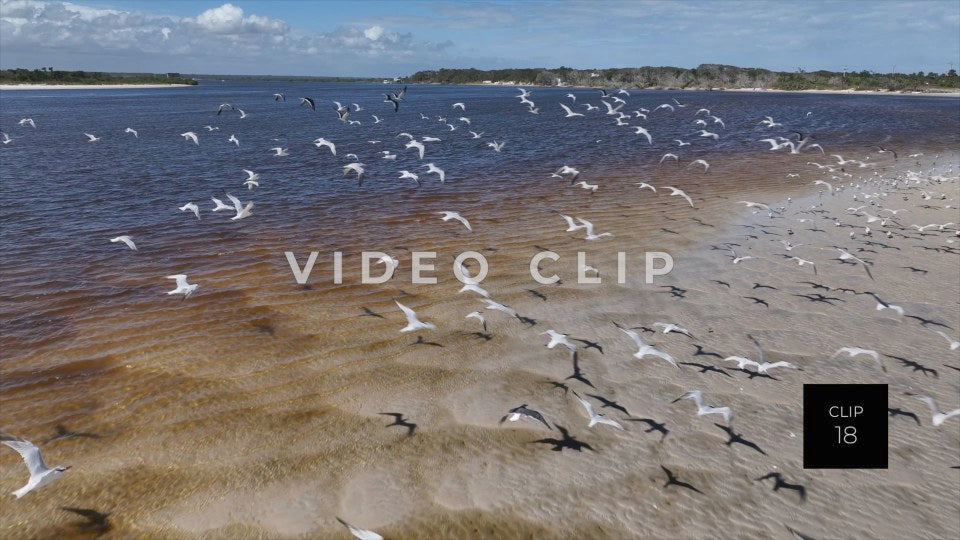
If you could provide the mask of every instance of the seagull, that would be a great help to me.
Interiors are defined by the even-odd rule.
[[[505,144],[505,141],[503,142],[498,143],[494,140],[493,142],[487,143],[487,146],[493,148],[495,152],[496,152],[500,153]]]
[[[109,239],[111,243],[115,243],[122,242],[128,246],[132,250],[137,251],[137,248],[131,237],[128,235],[124,235]]]
[[[831,183],[821,180],[817,180],[812,183],[815,185],[823,185],[827,187],[829,192],[833,193],[833,186]]]
[[[697,416],[701,416],[711,414],[720,414],[723,416],[726,426],[729,427],[733,416],[732,410],[728,407],[715,407],[704,404],[701,391],[694,390],[686,393],[671,402],[673,403],[685,399],[692,399],[695,403],[697,407]]]
[[[782,243],[787,251],[791,251],[793,249],[805,245],[801,243],[794,244],[788,241],[784,240],[780,240],[780,243]]]
[[[708,162],[702,159],[697,159],[691,163],[687,166],[688,168],[694,166],[699,165],[704,167],[704,173],[705,175],[710,166]]]
[[[499,303],[495,301],[487,298],[481,300],[485,301],[487,305],[487,309],[490,309],[503,312],[514,317],[519,318],[519,314],[513,309],[508,306]]]
[[[398,112],[399,105],[400,101],[399,99],[389,94],[384,94],[386,99],[385,98],[384,103],[392,103],[394,108],[395,112]]]
[[[638,189],[641,189],[648,188],[655,193],[656,193],[656,188],[653,186],[649,184],[642,182],[635,184],[639,186]]]
[[[424,158],[425,147],[422,143],[415,140],[410,140],[405,146],[406,149],[415,148],[419,151],[419,160]]]
[[[309,106],[311,109],[315,111],[315,103],[313,99],[306,97],[301,97],[300,100],[300,104],[301,106],[305,104]]]
[[[722,359],[725,361],[736,361],[738,364],[737,368],[746,371],[746,367],[752,365],[755,367],[759,367],[759,363],[755,361],[743,357],[737,356],[732,356]]]
[[[853,260],[861,264],[864,268],[868,276],[873,279],[868,266],[868,263],[860,259],[841,248],[836,248],[840,253],[839,260]]]
[[[97,137],[94,135],[88,133],[84,133],[85,136],[88,137],[88,142],[93,143],[93,142],[97,142],[101,140],[101,138]]]
[[[411,309],[395,300],[395,302],[405,315],[407,320],[407,325],[399,331],[402,333],[421,329],[430,330],[435,330],[436,328],[435,324],[421,322],[418,318],[416,313]]]
[[[236,110],[240,113],[240,117],[238,118],[242,119],[246,118],[247,114],[241,109],[237,108]]]
[[[714,140],[718,140],[720,136],[716,133],[711,132],[704,130],[699,130],[698,134],[702,137],[711,138]]]
[[[401,170],[398,179],[406,179],[408,178],[414,180],[418,185],[418,186],[422,185],[417,174],[411,172],[406,170]]]
[[[354,112],[359,112],[363,110],[364,110],[360,105],[356,103],[352,103],[355,109],[354,108]]]
[[[33,119],[31,118],[22,118],[18,123],[18,125],[23,126],[24,126],[28,125],[35,129],[36,127]]]
[[[280,147],[275,147],[270,149],[271,151],[275,152],[274,156],[276,157],[280,157],[289,156],[289,154],[288,149],[287,149]]]
[[[689,203],[691,207],[694,207],[692,200],[683,190],[670,186],[665,186],[666,189],[670,189],[672,192],[669,196],[681,196]]]
[[[317,148],[324,146],[328,147],[333,155],[336,156],[336,148],[335,144],[321,137],[315,140],[314,143]]]
[[[780,367],[794,369],[799,369],[798,367],[788,362],[784,361],[772,362],[764,362],[757,365],[757,372],[762,374],[766,374],[769,370]]]
[[[192,211],[196,216],[198,220],[200,220],[199,209],[197,205],[189,201],[188,203],[178,209],[182,212],[187,211]]]
[[[166,276],[166,278],[175,280],[177,286],[176,289],[167,292],[168,295],[177,294],[183,294],[185,299],[189,297],[199,286],[196,284],[187,284],[187,276],[184,274],[178,274],[176,275]]]
[[[799,266],[803,267],[806,263],[813,267],[815,275],[818,275],[816,264],[814,262],[794,256],[789,259],[797,262]]]
[[[239,141],[234,134],[231,134],[230,139],[229,137],[228,142],[233,142],[238,147],[240,146],[240,142]]]
[[[445,222],[451,219],[454,219],[462,223],[467,229],[467,230],[472,231],[471,226],[467,219],[461,216],[458,212],[446,211],[436,212],[442,216],[441,219]]]
[[[482,314],[482,313],[478,311],[474,311],[466,315],[465,318],[473,318],[478,320],[482,323],[484,333],[488,332],[487,331],[487,325],[485,319]]]
[[[6,434],[0,433],[0,441],[14,450],[22,457],[30,474],[30,478],[25,485],[11,493],[18,499],[32,491],[48,485],[60,477],[70,466],[59,466],[51,468],[46,465],[38,447],[29,441],[13,437]]]
[[[760,122],[761,124],[765,124],[767,128],[771,127],[782,126],[782,124],[778,123],[777,124],[771,116],[766,116],[765,119]]]
[[[276,102],[277,101],[285,101],[285,95],[282,93],[274,93],[273,96]]]
[[[138,132],[135,130],[129,127],[127,127],[124,132],[127,133],[131,133],[136,137],[134,138],[138,138]]]
[[[441,183],[444,183],[445,179],[445,171],[439,168],[433,163],[427,163],[429,164],[422,166],[428,169],[426,174],[435,173],[437,174],[439,178]]]
[[[765,204],[749,201],[737,201],[740,203],[744,204],[749,208],[759,208],[765,210],[769,212],[771,210],[769,206]]]
[[[9,135],[5,132],[0,131],[0,136],[2,136],[2,140],[0,140],[4,145],[8,144],[13,141],[13,139],[9,137]]]
[[[186,133],[181,133],[180,136],[184,137],[185,140],[191,140],[196,144],[194,145],[199,145],[197,134],[194,132],[184,132]]]
[[[574,112],[566,105],[561,103],[560,106],[566,113],[565,118],[575,117],[580,116],[585,116],[581,113],[578,113]]]
[[[381,122],[382,120],[376,115],[371,115],[374,120],[374,123],[377,124]]]
[[[227,103],[224,103],[219,106],[217,111],[217,115],[219,115],[225,110],[231,110],[233,109],[232,105],[231,105]]]
[[[674,139],[675,142],[677,142],[678,146],[682,147],[684,146],[691,145],[691,143],[688,143],[683,141],[679,139]]]
[[[588,427],[592,427],[598,423],[609,425],[621,430],[624,430],[623,426],[614,420],[607,418],[603,415],[595,412],[591,403],[584,399],[575,391],[572,392],[585,409],[590,419]]]
[[[606,232],[599,234],[594,234],[594,227],[592,223],[577,217],[578,221],[583,225],[586,230],[586,240],[595,240],[607,236],[613,236],[612,232]]]
[[[210,132],[215,131],[219,131],[220,129],[219,127],[215,127],[210,125],[204,125],[206,126],[202,126]]]
[[[337,517],[336,519],[347,528],[352,535],[361,540],[384,540],[382,536],[373,531],[358,528]]]
[[[596,192],[599,186],[598,184],[589,184],[584,181],[582,181],[574,185],[576,185],[581,187],[584,189],[589,190],[593,192]]]
[[[672,113],[675,110],[673,106],[669,104],[662,104],[653,109],[653,111],[655,111],[661,109],[669,109]]]
[[[568,227],[564,232],[570,232],[585,228],[585,225],[577,225],[571,216],[560,214],[560,216],[568,223]]]
[[[351,171],[357,174],[358,184],[362,184],[362,180],[364,175],[365,170],[363,164],[358,162],[354,162],[342,167],[344,172],[343,176],[347,176]]]
[[[466,106],[465,105],[463,102],[457,102],[452,105],[452,108],[458,108],[463,111],[465,111]]]
[[[541,413],[535,410],[528,408],[526,403],[509,410],[507,415],[502,417],[499,423],[502,424],[507,421],[514,422],[518,421],[525,416],[543,423],[548,429],[552,429]]]
[[[577,347],[567,339],[567,334],[564,334],[551,329],[539,334],[542,335],[550,335],[550,342],[546,345],[548,349],[552,349],[557,345],[562,345],[572,351],[576,351]]]
[[[473,139],[479,139],[485,133],[483,132],[478,133],[473,131],[469,131],[469,132],[472,136]]]
[[[247,205],[244,207],[239,199],[232,195],[226,194],[227,198],[234,204],[233,208],[237,214],[230,219],[233,221],[239,220],[252,215],[253,201],[248,201]]]
[[[632,338],[639,350],[633,356],[638,359],[642,359],[648,355],[658,357],[670,363],[675,367],[679,368],[679,366],[673,358],[667,353],[659,350],[645,342],[643,338],[638,332],[616,325],[622,332]]]
[[[570,174],[570,182],[572,186],[579,176],[580,171],[572,167],[564,165],[553,174],[557,176],[564,177]]]
[[[932,416],[932,422],[935,427],[942,425],[949,418],[960,415],[960,408],[944,413],[939,411],[933,398],[925,395],[915,394],[907,394],[914,396],[916,399],[925,403],[929,406]]]
[[[855,347],[842,347],[835,352],[831,357],[831,359],[843,354],[847,354],[851,359],[859,355],[867,355],[874,359],[881,367],[884,372],[887,370],[880,360],[879,354],[877,351]]]

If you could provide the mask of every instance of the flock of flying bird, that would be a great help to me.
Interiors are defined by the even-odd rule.
[[[919,192],[924,201],[948,199],[937,188],[946,177],[933,175],[936,165],[925,174],[911,170],[881,175],[877,161],[848,159],[833,153],[836,163],[805,162],[827,176],[812,183],[820,188],[819,197],[847,197],[859,206],[848,207],[847,216],[827,216],[822,203],[805,208],[792,208],[792,199],[777,207],[747,200],[737,203],[769,221],[746,226],[756,233],[778,235],[777,228],[792,236],[792,227],[806,226],[820,232],[814,221],[829,220],[835,228],[850,228],[849,239],[861,243],[858,253],[871,251],[869,247],[893,247],[873,240],[874,235],[920,241],[930,237],[947,242],[930,249],[956,254],[955,240],[960,234],[955,223],[927,224],[905,224],[899,214],[910,210],[887,208],[889,202]],[[625,431],[622,422],[599,412],[585,394],[602,407],[627,412],[622,406],[600,395],[585,393],[597,390],[578,364],[582,348],[601,349],[600,345],[550,328],[540,334],[548,337],[547,349],[561,347],[569,353],[575,372],[566,381],[551,384],[572,394],[585,413],[587,429],[603,426]],[[693,333],[675,323],[657,321],[648,326],[630,327],[613,323],[638,351],[632,355],[638,360],[652,357],[680,370],[682,365],[696,365],[702,374],[708,371],[724,372],[722,367],[677,361],[672,355],[648,342],[644,334],[694,337]],[[629,114],[622,112],[631,93],[624,89],[614,92],[600,90],[600,101],[615,126],[629,127],[651,146],[654,135],[647,127],[630,124],[654,114],[670,114],[689,106],[676,99],[651,109],[638,108]],[[783,253],[773,253],[802,267],[809,265],[814,276],[825,260],[814,256],[823,252],[835,253],[838,263],[862,267],[866,283],[872,283],[871,262],[851,252],[855,250],[839,245],[810,246],[780,238]],[[36,444],[7,434],[0,434],[0,440],[22,456],[30,475],[26,484],[12,494],[19,498],[60,478],[70,467],[47,467]],[[460,292],[476,293],[485,308],[468,313],[465,318],[476,320],[489,340],[487,318],[496,311],[529,327],[537,323],[493,298],[464,264],[459,270],[464,284]],[[559,430],[562,438],[547,438],[536,441],[554,445],[554,450],[593,448],[571,436],[568,430],[552,422],[527,402],[508,410],[499,423],[528,421],[549,431]],[[758,340],[747,334],[756,349],[757,355],[713,355],[753,377],[771,377],[771,371],[803,369],[787,361],[768,361]],[[691,401],[697,417],[716,415],[732,441],[759,449],[734,430],[734,410],[729,406],[712,406],[702,391],[691,389],[670,402]],[[793,130],[792,137],[775,136],[756,140],[770,145],[769,152],[789,150],[789,154],[818,152],[826,158],[826,150],[808,133]],[[876,311],[890,310],[902,318],[915,318],[924,328],[935,326],[950,329],[946,324],[910,314],[872,292],[838,289],[810,282],[817,289],[871,296],[876,302]],[[708,129],[727,129],[724,120],[702,107],[692,115],[697,136],[716,141],[721,135]],[[225,194],[231,205],[214,196],[212,212],[233,212],[232,222],[253,216],[254,201],[243,202],[233,194]],[[593,223],[583,218],[560,214],[567,226],[564,232],[583,231],[585,241],[599,241],[614,234],[610,231],[598,233]],[[578,94],[569,93],[559,105],[565,122],[602,110],[597,105],[577,102]],[[422,319],[412,308],[395,301],[406,322],[400,333],[435,331],[438,325]],[[396,136],[403,140],[403,150],[413,150],[420,161],[426,159],[428,144],[440,142],[438,137],[417,137],[405,131]],[[422,163],[423,173],[400,169],[398,178],[422,185],[424,174],[432,174],[443,184],[447,173],[433,162]],[[564,164],[549,175],[595,193],[600,185],[579,181],[582,171]],[[462,116],[450,121],[442,114],[436,118],[452,131],[471,125],[466,102],[455,102],[448,111]],[[830,357],[869,358],[885,371],[880,352],[856,346],[844,346]],[[960,415],[960,408],[942,413],[932,398],[910,391],[910,395],[929,406],[933,426],[939,426],[952,417]],[[367,110],[356,102],[346,106],[334,100],[332,110],[342,122],[361,126],[357,113]],[[638,182],[638,192],[656,194],[666,190],[696,209],[694,199],[681,188]],[[731,265],[748,264],[759,256],[737,254],[742,245],[728,242],[711,248],[729,256]],[[165,294],[190,297],[199,286],[189,283],[185,274],[167,276],[177,286]],[[347,154],[343,175],[354,175],[361,184],[366,170],[355,154]],[[407,87],[397,92],[384,94],[388,112],[397,112],[407,96]],[[520,87],[517,97],[531,115],[547,114],[531,100],[533,93]],[[474,231],[469,219],[453,210],[438,212],[441,221],[456,221],[470,232]],[[372,540],[382,538],[377,532],[361,529],[337,518],[357,539]],[[679,481],[672,470],[662,467],[667,477],[664,487],[676,485],[701,493],[690,484]],[[260,174],[244,168],[247,177],[242,185],[251,191],[260,187]],[[314,141],[315,146],[337,157],[337,144],[321,136]],[[201,206],[190,200],[177,208],[201,221]],[[233,112],[245,119],[249,114],[226,102],[216,108],[216,116]],[[841,299],[816,293],[796,296],[832,305]],[[121,234],[108,240],[138,250],[131,235]],[[784,125],[768,115],[757,123],[758,129],[771,129]],[[702,158],[686,164],[707,174],[711,165]],[[180,134],[188,144],[200,145],[200,137],[194,130]],[[946,339],[951,352],[960,348],[960,343],[939,329],[933,331]],[[670,152],[659,158],[659,166],[669,161],[679,165],[680,155]],[[490,140],[485,145],[498,153],[504,151],[505,141]],[[664,424],[644,418],[651,430],[667,434]],[[317,111],[317,101],[303,96],[298,105]],[[394,270],[400,262],[387,255],[378,261]],[[846,167],[873,171],[873,175],[855,177]],[[379,153],[382,160],[396,160],[396,152],[387,149]],[[289,150],[280,146],[271,149],[276,157],[289,156]],[[18,126],[36,129],[34,120],[24,117]],[[877,146],[877,153],[899,157],[893,149]],[[16,140],[1,131],[0,140],[5,146]],[[774,220],[789,220],[797,225],[777,227]],[[101,137],[85,132],[89,144],[101,141]],[[123,133],[139,139],[139,131],[128,127]],[[671,292],[682,299],[684,290],[671,285]],[[239,147],[241,143],[233,133],[226,141]],[[681,149],[692,144],[677,138],[673,141]],[[399,414],[392,425],[409,426]],[[770,306],[764,299],[745,296],[760,305]],[[275,101],[286,102],[284,92],[272,95]],[[469,131],[471,138],[482,139],[484,132]],[[205,125],[207,133],[219,132],[219,127]],[[369,115],[375,124],[384,121],[379,115]],[[713,280],[720,287],[732,288],[728,282]],[[759,241],[757,234],[745,234],[747,240]],[[778,488],[784,482],[777,472]],[[757,283],[754,289],[770,287]],[[802,259],[795,250],[807,253]],[[433,120],[421,113],[421,120]],[[788,527],[799,539],[804,537]]]

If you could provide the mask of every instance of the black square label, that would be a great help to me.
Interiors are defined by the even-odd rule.
[[[803,451],[804,468],[883,469],[888,468],[888,389],[886,384],[805,384],[803,392],[803,412],[804,418]]]

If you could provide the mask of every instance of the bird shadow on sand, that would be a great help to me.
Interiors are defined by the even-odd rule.
[[[678,480],[677,476],[669,469],[661,465],[661,469],[665,472],[667,476],[667,480],[662,487],[666,488],[673,485],[693,491],[697,493],[703,494],[704,493],[691,484]]]
[[[714,425],[726,432],[729,438],[725,444],[730,447],[734,444],[740,444],[753,449],[762,454],[767,455],[757,444],[744,438],[730,427],[716,423]]]
[[[715,366],[693,362],[679,362],[679,364],[692,366],[700,368],[699,373],[714,372],[731,378],[733,377],[722,368]]]
[[[435,342],[425,340],[422,335],[418,335],[417,340],[410,345],[423,345],[437,347],[441,348],[445,346]]]
[[[86,521],[74,525],[78,531],[85,532],[91,532],[104,533],[112,529],[108,519],[110,514],[97,511],[92,509],[69,507],[60,507],[61,510],[75,514],[84,518]]]
[[[799,495],[801,502],[806,502],[806,490],[803,485],[790,483],[784,480],[782,473],[778,472],[772,472],[753,480],[758,481],[763,481],[769,479],[774,479],[775,482],[773,488],[774,491],[779,491],[781,488],[796,491]]]
[[[533,441],[533,444],[548,444],[553,446],[552,451],[561,452],[565,449],[574,450],[581,453],[583,449],[595,451],[593,447],[586,443],[578,440],[574,436],[570,435],[567,429],[558,425],[554,426],[560,431],[562,438],[546,438]]]
[[[912,418],[916,422],[918,426],[922,424],[918,416],[914,413],[898,408],[888,408],[887,411],[889,417],[903,416],[908,418]]]
[[[405,428],[408,436],[412,436],[417,428],[417,424],[415,423],[409,422],[409,420],[404,418],[404,414],[395,412],[380,412],[379,415],[392,416],[394,419],[393,423],[387,425],[386,427],[390,427],[397,426]]]
[[[887,357],[898,361],[905,367],[912,368],[912,372],[921,372],[926,377],[930,372],[935,378],[939,378],[937,370],[933,368],[929,368],[923,365],[918,362],[894,355],[884,354]]]
[[[649,427],[649,429],[644,430],[644,433],[650,433],[656,431],[661,433],[661,441],[663,441],[670,431],[667,427],[665,423],[659,423],[652,419],[648,418],[627,418],[626,421],[646,423]]]
[[[70,438],[86,438],[99,439],[103,436],[97,433],[89,432],[70,431],[63,424],[58,424],[55,429],[55,434],[51,437],[45,440],[43,444],[48,444],[58,440]]]
[[[362,317],[367,316],[376,318],[385,319],[384,316],[371,310],[370,308],[361,306],[361,310],[364,312],[360,316]]]
[[[596,388],[590,380],[588,380],[581,370],[579,366],[578,355],[577,351],[572,351],[572,360],[574,372],[572,375],[567,377],[566,380],[572,379],[577,380],[595,389]]]

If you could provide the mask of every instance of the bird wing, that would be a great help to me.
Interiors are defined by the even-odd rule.
[[[918,400],[923,402],[927,404],[931,411],[931,415],[935,415],[940,414],[936,407],[935,401],[931,397],[923,395],[917,395],[913,396]]]
[[[576,398],[582,405],[588,414],[588,415],[592,420],[597,416],[593,408],[591,403],[584,399],[574,392]]]
[[[618,327],[620,330],[630,337],[631,337],[635,344],[639,348],[646,347],[647,345],[640,334],[637,332],[626,328]]]
[[[31,475],[32,476],[43,473],[49,469],[45,463],[38,447],[32,443],[22,439],[12,438],[8,439],[4,438],[1,442],[15,450],[23,459]]]
[[[384,540],[382,536],[375,532],[370,530],[366,530],[358,528],[337,517],[337,520],[347,528],[353,536],[362,540]]]
[[[413,310],[397,301],[395,301],[398,307],[402,310],[406,317],[408,324],[413,324],[419,322],[416,314]]]
[[[235,209],[238,213],[242,211],[243,206],[240,200],[234,196],[230,194],[226,194],[226,196],[234,205]]]

